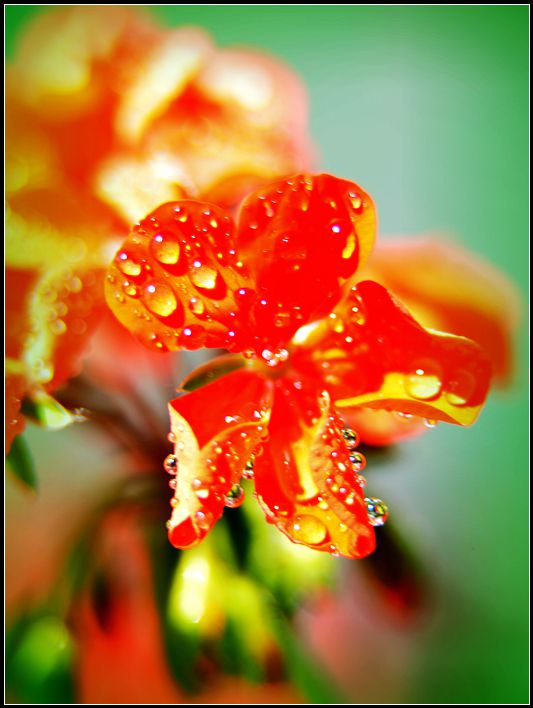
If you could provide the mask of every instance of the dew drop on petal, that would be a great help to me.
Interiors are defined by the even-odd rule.
[[[234,484],[231,488],[228,494],[225,496],[224,501],[225,506],[229,508],[235,508],[240,507],[244,500],[244,489],[238,484]]]
[[[355,472],[359,472],[363,470],[366,464],[366,460],[364,456],[360,452],[354,451],[350,453],[349,459]]]
[[[172,234],[164,232],[160,232],[154,236],[150,244],[150,249],[155,259],[160,263],[164,265],[174,265],[178,262],[180,255],[180,245]]]
[[[52,334],[56,335],[60,335],[65,333],[67,329],[66,325],[64,321],[60,319],[55,319],[50,323],[49,327]]]
[[[201,299],[193,297],[189,301],[189,308],[192,313],[197,316],[202,316],[205,312],[205,306]]]
[[[442,388],[442,374],[440,368],[437,364],[430,361],[424,361],[415,364],[412,370],[405,378],[405,390],[411,397],[420,400],[430,400],[439,396]]]
[[[217,289],[219,289],[222,282],[221,276],[213,269],[207,266],[203,265],[199,262],[198,264],[190,274],[190,279],[197,289],[209,295],[210,294]]]
[[[254,477],[254,456],[252,455],[245,465],[242,476],[246,479],[253,479]]]
[[[152,313],[161,317],[168,317],[174,313],[177,307],[177,300],[172,289],[163,284],[152,282],[145,289],[144,301],[147,307]]]
[[[175,454],[169,454],[165,459],[163,465],[164,468],[167,473],[174,475],[177,473],[178,467],[178,460]]]
[[[365,497],[365,504],[366,504],[369,522],[373,526],[383,526],[388,518],[388,507],[380,498]]]
[[[453,405],[460,407],[468,404],[475,390],[476,382],[474,376],[469,372],[463,369],[459,369],[454,373],[448,386],[448,390],[446,394],[446,399]]]
[[[208,530],[210,526],[210,515],[205,512],[201,511],[197,511],[194,516],[194,519],[196,523],[197,527],[203,530]]]
[[[325,541],[328,536],[328,530],[324,523],[319,519],[309,515],[300,515],[295,517],[291,524],[287,528],[292,538],[307,545],[319,545]]]
[[[139,291],[137,287],[133,284],[128,281],[126,281],[123,285],[123,287],[124,293],[130,297],[137,298],[139,295]]]
[[[356,432],[349,428],[344,428],[342,432],[343,437],[349,450],[352,450],[356,448],[359,442],[359,438]]]
[[[116,263],[118,268],[124,275],[132,277],[136,277],[140,275],[142,270],[141,264],[136,261],[132,256],[125,251],[121,251],[116,258]]]

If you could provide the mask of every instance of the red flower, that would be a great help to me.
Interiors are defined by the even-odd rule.
[[[179,548],[192,547],[205,536],[227,506],[237,506],[242,499],[241,476],[253,476],[258,499],[268,519],[294,542],[353,558],[365,556],[375,548],[373,525],[383,524],[386,509],[380,501],[363,497],[363,457],[357,450],[357,434],[346,428],[341,415],[367,407],[467,425],[474,421],[487,394],[491,364],[474,341],[423,329],[384,287],[370,280],[353,285],[353,277],[373,248],[375,215],[372,199],[356,184],[327,175],[297,175],[255,192],[242,203],[237,224],[219,207],[196,201],[173,202],[160,207],[136,226],[115,257],[107,278],[107,300],[119,320],[148,346],[161,351],[222,346],[235,354],[205,366],[183,385],[189,390],[207,381],[207,385],[169,403],[175,453],[166,459],[166,470],[176,475],[172,515],[168,525],[170,541]]]

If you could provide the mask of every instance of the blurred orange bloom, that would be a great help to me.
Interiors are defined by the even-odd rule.
[[[166,29],[156,26],[149,16],[133,8],[113,6],[74,6],[43,13],[28,26],[7,74],[6,90],[7,166],[7,311],[7,446],[24,425],[19,406],[25,393],[42,386],[49,391],[80,370],[80,357],[102,309],[102,269],[132,222],[162,202],[190,194],[232,206],[248,188],[307,165],[310,159],[305,92],[297,77],[277,60],[254,51],[217,49],[205,31],[196,28]]]

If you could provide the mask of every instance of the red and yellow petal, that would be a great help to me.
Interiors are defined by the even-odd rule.
[[[282,378],[276,381],[275,400],[269,427],[270,437],[261,454],[255,458],[254,469],[255,484],[258,499],[269,520],[295,543],[303,544],[315,549],[352,558],[364,557],[373,551],[375,544],[374,531],[369,522],[359,477],[350,460],[350,452],[342,433],[343,423],[335,412],[327,393],[320,394],[317,389],[296,379]]]
[[[479,413],[488,392],[491,374],[491,364],[479,345],[467,339],[424,329],[384,287],[372,281],[365,281],[352,289],[339,307],[326,320],[299,334],[301,341],[293,356],[294,365],[309,375],[320,376],[338,408],[367,407],[403,412],[425,418],[466,425],[473,423]]]
[[[166,467],[170,473],[177,472],[174,497],[172,501],[173,510],[168,526],[170,543],[179,548],[189,548],[201,541],[220,517],[233,486],[239,482],[249,458],[266,434],[272,403],[272,383],[260,375],[239,369],[195,391],[173,401],[169,405],[172,433],[175,439],[174,455],[167,459]]]
[[[237,329],[240,313],[246,305],[251,294],[243,265],[237,258],[233,223],[229,216],[216,206],[204,202],[185,201],[168,203],[160,207],[136,226],[117,254],[109,270],[106,283],[107,302],[119,321],[147,346],[160,351],[209,347],[241,350],[245,345],[239,341]]]
[[[510,376],[513,365],[512,338],[520,308],[518,295],[511,282],[499,271],[476,255],[450,242],[433,239],[398,238],[380,242],[374,252],[369,271],[371,278],[383,284],[393,292],[412,310],[423,325],[469,338],[479,343],[492,361],[495,378],[505,382]]]

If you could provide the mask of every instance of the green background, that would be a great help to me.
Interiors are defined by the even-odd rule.
[[[528,693],[528,425],[527,372],[528,196],[528,7],[524,6],[452,6],[448,7],[330,6],[155,6],[152,11],[168,25],[197,24],[211,31],[219,45],[249,45],[272,51],[292,65],[309,88],[311,131],[320,151],[319,168],[359,182],[373,195],[378,207],[381,234],[412,234],[443,230],[502,269],[521,288],[523,305],[517,371],[512,389],[493,395],[475,428],[467,431],[445,426],[403,446],[372,474],[372,492],[386,499],[396,519],[429,569],[435,594],[434,607],[422,623],[399,630],[411,656],[402,690],[392,700],[386,691],[387,675],[381,661],[391,631],[379,616],[374,619],[375,633],[382,632],[382,647],[374,636],[368,661],[375,690],[360,697],[366,702],[388,701],[441,703],[526,702]],[[8,55],[26,21],[44,6],[6,7]]]

